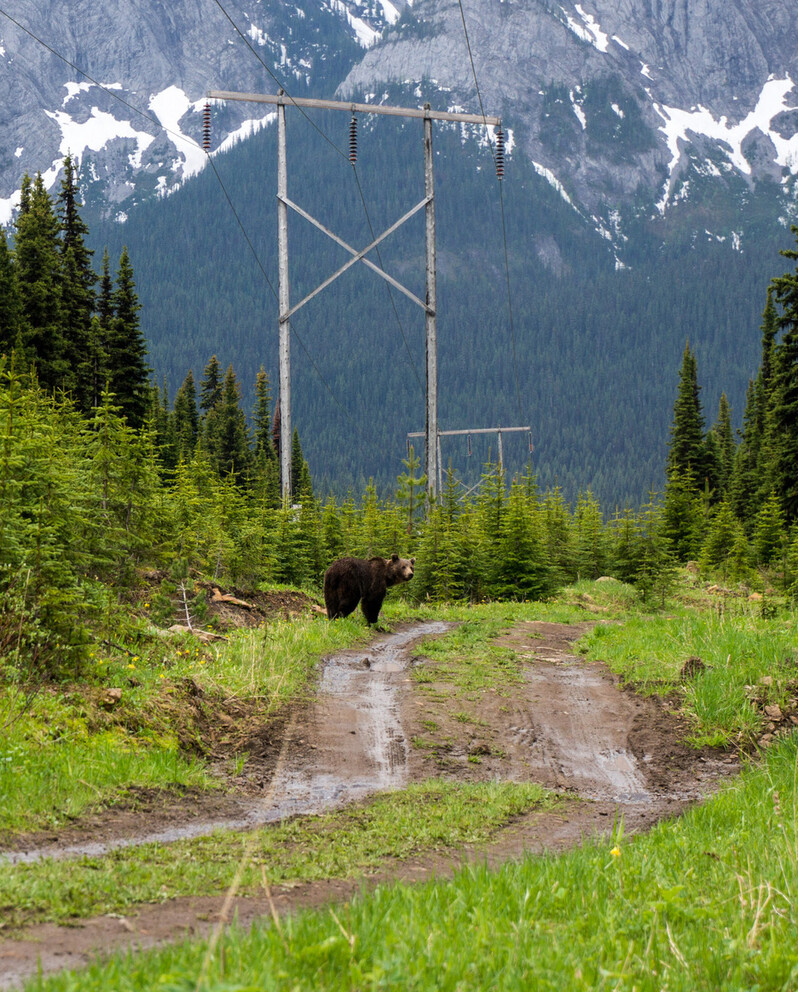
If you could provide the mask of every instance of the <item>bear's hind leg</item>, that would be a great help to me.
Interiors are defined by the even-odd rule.
[[[362,611],[368,625],[377,625],[380,610],[382,605],[382,597],[376,598],[364,598],[361,603]]]

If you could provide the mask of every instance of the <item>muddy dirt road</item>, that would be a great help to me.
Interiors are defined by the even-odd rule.
[[[665,701],[624,691],[604,666],[575,656],[573,644],[591,626],[533,622],[519,624],[499,640],[523,659],[523,682],[463,697],[423,656],[415,656],[420,640],[443,633],[449,625],[431,622],[406,626],[366,646],[325,660],[316,701],[293,716],[254,766],[263,788],[242,787],[241,794],[228,799],[192,797],[190,817],[188,804],[173,803],[141,813],[110,812],[62,833],[26,838],[1,855],[7,862],[94,853],[148,841],[194,836],[219,828],[247,829],[291,815],[323,811],[411,781],[437,776],[468,780],[535,781],[575,797],[556,813],[535,813],[517,820],[487,848],[413,859],[369,880],[369,885],[395,878],[413,880],[450,874],[465,858],[482,858],[494,864],[527,851],[562,850],[590,835],[611,829],[618,815],[623,815],[626,833],[644,829],[708,795],[722,778],[738,770],[734,758],[720,752],[690,750],[681,741],[684,727]],[[85,964],[100,947],[147,946],[207,930],[221,909],[222,897],[173,900],[160,906],[141,906],[128,919],[99,918],[70,927],[38,926],[13,939],[0,938],[0,988],[12,987],[40,966],[44,972]],[[363,880],[310,883],[272,893],[280,912],[347,897],[364,885]],[[234,909],[243,924],[271,911],[264,899],[241,898]],[[412,666],[425,666],[423,688],[409,676]]]

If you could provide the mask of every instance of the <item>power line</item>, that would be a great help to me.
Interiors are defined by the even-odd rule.
[[[90,74],[73,63],[3,9],[0,7],[0,15],[4,16],[37,43],[105,93],[143,119],[155,125],[161,130],[183,140],[189,140],[184,134],[172,130],[166,126],[156,117],[140,109],[95,79]],[[207,160],[211,167],[240,230],[255,260],[275,299],[278,295],[260,259],[226,188],[211,156],[207,155]],[[322,383],[335,403],[361,436],[365,436],[361,425],[356,422],[335,395],[331,387],[321,372],[301,337],[293,327],[292,332]],[[371,438],[376,441],[376,437]]]
[[[287,100],[297,108],[307,121],[335,151],[350,163],[354,174],[366,220],[373,240],[374,236],[374,229],[365,199],[355,163],[350,161],[349,157],[305,111],[302,107],[294,102],[284,83],[263,59],[223,5],[220,0],[213,1],[248,48],[286,96]],[[424,390],[398,311],[390,286],[385,285],[405,347],[410,365],[413,371],[422,395]],[[378,246],[375,250],[380,267],[384,269],[381,253]]]
[[[522,409],[518,369],[516,338],[512,303],[505,213],[502,182],[499,182],[500,210],[501,214],[508,310],[513,357],[513,370],[519,417],[522,418]],[[476,71],[474,59],[467,28],[464,9],[462,0],[458,0],[466,45],[480,109],[483,118],[486,116]],[[496,155],[488,135],[491,152],[496,163]]]

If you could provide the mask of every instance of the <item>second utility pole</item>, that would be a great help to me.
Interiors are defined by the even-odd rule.
[[[437,322],[434,190],[431,117],[425,116],[424,127],[426,218],[426,393],[425,443],[426,457],[427,491],[431,499],[436,499],[437,461],[438,457],[437,444],[438,427],[437,418]],[[428,113],[431,107],[427,103],[424,108]]]

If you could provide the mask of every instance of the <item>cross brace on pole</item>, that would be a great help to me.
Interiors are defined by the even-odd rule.
[[[307,98],[293,98],[281,91],[275,95],[210,90],[206,95],[209,100],[238,101],[276,105],[278,120],[278,191],[279,331],[280,380],[280,448],[281,484],[284,503],[290,499],[291,487],[290,320],[292,315],[355,264],[360,261],[404,294],[425,311],[426,339],[426,418],[425,438],[428,495],[434,500],[440,487],[439,433],[437,426],[437,327],[435,225],[432,137],[431,122],[435,120],[501,127],[501,118],[487,115],[432,110],[428,104],[422,109]],[[393,116],[424,119],[425,198],[364,248],[357,251],[287,197],[285,106]],[[289,207],[332,239],[353,256],[348,261],[297,304],[290,306],[287,213]],[[423,301],[365,256],[423,207],[426,219],[426,293]]]
[[[502,433],[527,432],[530,436],[530,451],[532,450],[531,431],[530,425],[521,427],[504,427],[473,429],[441,430],[437,432],[438,448],[440,444],[440,438],[446,436],[469,436],[479,434],[497,434],[498,446],[498,462],[500,470],[503,465],[503,456]],[[407,439],[425,436],[425,432],[408,432]],[[438,487],[441,488],[440,474],[441,470],[441,460],[438,456],[438,470],[439,474]]]

